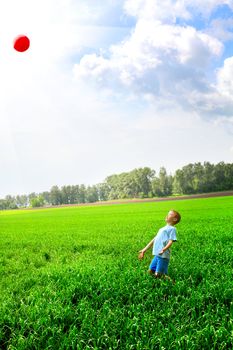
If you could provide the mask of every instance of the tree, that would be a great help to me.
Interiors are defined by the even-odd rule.
[[[216,191],[220,191],[226,189],[225,184],[226,181],[224,167],[225,169],[225,165],[224,162],[219,162],[221,163],[216,164],[214,168],[214,176],[215,180],[214,189]]]
[[[18,207],[16,202],[16,198],[10,195],[8,195],[5,197],[5,201],[6,209],[17,209]]]
[[[151,182],[154,177],[155,173],[156,172],[148,167],[143,167],[145,168],[139,168],[135,169],[128,174],[129,180],[130,180],[131,194],[132,197],[139,197],[143,198],[144,197],[148,197],[149,193],[151,192],[152,188]]]
[[[86,202],[89,203],[97,202],[99,198],[98,197],[98,191],[97,186],[88,186],[86,190]]]
[[[72,194],[71,203],[80,203],[80,187],[79,185],[75,185],[73,186],[72,187]]]
[[[108,199],[128,198],[147,197],[151,191],[152,187],[151,186],[151,181],[154,177],[155,171],[147,167],[142,168],[138,168],[133,170],[129,172],[124,172],[117,175],[111,175],[105,179],[105,183],[108,187],[108,194],[109,192]]]
[[[7,204],[5,200],[4,199],[0,199],[0,210],[4,210],[7,209]]]
[[[62,204],[62,195],[60,190],[58,186],[53,186],[50,191],[50,196],[52,205],[58,205]]]
[[[16,198],[16,204],[18,208],[21,207],[27,207],[29,203],[29,199],[27,195],[17,195]]]
[[[101,201],[107,201],[109,196],[110,190],[108,185],[106,185],[108,184],[104,182],[102,183],[97,184],[98,198]]]
[[[38,195],[34,192],[33,192],[29,194],[28,196],[29,202],[32,198],[36,198],[37,196]]]
[[[155,177],[152,181],[152,190],[154,195],[157,196],[168,196],[172,194],[172,185],[173,179],[171,175],[167,175],[166,169],[163,167],[161,167],[159,173],[159,177]]]
[[[233,189],[233,164],[225,164],[224,172],[225,178],[225,184],[224,189],[228,190],[229,189]]]
[[[61,190],[60,191],[62,200],[62,204],[70,204],[71,202],[71,186],[62,186]]]
[[[108,176],[105,180],[105,182],[109,189],[109,192],[108,199],[118,199],[119,197],[120,188],[119,183],[119,175],[114,175],[116,174]]]
[[[195,169],[193,164],[189,164],[180,169],[178,169],[175,174],[173,184],[173,189],[176,193],[183,194],[191,194],[195,192]]]
[[[37,196],[36,198],[32,198],[30,202],[31,206],[34,207],[40,207],[44,206],[45,200],[44,202],[44,197],[41,195]]]
[[[205,170],[203,165],[199,162],[193,165],[193,181],[192,179],[193,187],[193,193],[199,193],[203,192],[205,181]]]
[[[214,187],[215,179],[214,171],[215,165],[212,164],[208,162],[204,162],[204,166],[203,164],[204,169],[204,173],[203,186],[202,191],[207,193],[208,192],[214,191]]]
[[[78,199],[78,203],[85,203],[86,201],[86,188],[84,184],[81,184],[79,187]]]
[[[51,196],[49,191],[45,191],[41,193],[41,195],[44,199],[45,204],[47,204],[47,205],[51,204]]]

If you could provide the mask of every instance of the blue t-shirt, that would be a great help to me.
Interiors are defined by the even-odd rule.
[[[167,249],[163,254],[159,255],[160,251],[166,246],[169,240],[176,241],[177,241],[176,233],[176,229],[175,227],[170,225],[166,225],[166,226],[160,229],[155,237],[153,245],[153,249],[152,254],[154,255],[161,256],[159,257],[170,259],[170,249]]]

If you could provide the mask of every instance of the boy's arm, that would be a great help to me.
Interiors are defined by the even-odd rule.
[[[140,249],[139,254],[138,258],[140,259],[143,259],[145,251],[146,252],[151,246],[152,248],[152,246],[154,242],[154,238],[145,246],[147,247],[144,247],[141,251]]]
[[[166,250],[170,248],[173,243],[173,240],[169,240],[166,246],[160,251],[159,255],[162,255]]]

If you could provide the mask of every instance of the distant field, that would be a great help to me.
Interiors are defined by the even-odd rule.
[[[1,289],[0,332],[0,350],[27,350],[114,349],[128,350],[185,349],[197,350],[210,349],[233,349],[233,327],[233,197],[219,197],[215,198],[152,203],[138,203],[114,205],[44,209],[29,211],[0,211]],[[138,251],[146,245],[155,235],[160,227],[164,225],[164,217],[171,207],[181,212],[182,219],[178,226],[178,242],[173,245],[169,274],[177,283],[155,280],[146,273],[151,257],[150,251],[142,262],[137,259]]]

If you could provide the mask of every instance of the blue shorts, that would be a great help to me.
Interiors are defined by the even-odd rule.
[[[168,274],[168,271],[169,259],[163,258],[158,256],[154,256],[153,260],[152,260],[150,265],[149,268],[151,270],[154,272],[162,274]]]

